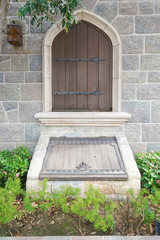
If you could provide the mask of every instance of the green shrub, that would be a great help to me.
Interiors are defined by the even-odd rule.
[[[1,151],[0,152],[0,170],[1,168],[0,175],[0,187],[5,186],[5,184],[9,177],[11,177],[12,179],[16,179],[14,178],[19,177],[22,182],[24,183],[27,171],[28,170],[31,157],[31,156],[27,147],[24,147],[22,144],[22,146],[17,148],[12,151],[7,150]]]
[[[135,156],[137,164],[138,167],[141,173],[141,179],[142,187],[149,188],[152,192],[153,187],[160,187],[160,152],[141,153],[140,153],[138,151]]]

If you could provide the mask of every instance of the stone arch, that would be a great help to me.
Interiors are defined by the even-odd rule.
[[[78,10],[76,14],[78,21],[83,20],[88,22],[94,25],[103,31],[110,39],[112,43],[113,47],[113,67],[112,71],[113,75],[112,84],[112,112],[120,112],[121,110],[121,49],[122,43],[121,45],[121,40],[117,32],[110,24],[100,17],[94,14],[87,11],[82,10]],[[61,26],[61,21],[57,22],[59,23],[53,25],[47,32],[44,38],[43,45],[43,58],[42,63],[43,69],[43,112],[51,112],[52,110],[52,44],[56,36],[63,30]]]

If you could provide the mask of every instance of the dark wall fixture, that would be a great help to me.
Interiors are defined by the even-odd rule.
[[[15,46],[22,46],[22,25],[14,24],[11,24],[7,25],[7,41],[11,44]]]

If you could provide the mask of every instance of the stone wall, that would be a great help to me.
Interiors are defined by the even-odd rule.
[[[102,17],[111,24],[119,32],[122,42],[122,110],[131,113],[132,118],[125,126],[125,132],[132,148],[141,151],[160,150],[160,54],[160,0],[155,1],[151,0],[128,0],[124,1],[120,0],[110,0],[106,1],[102,0],[82,0],[86,9]],[[7,23],[20,22],[23,24],[23,47],[14,47],[7,42],[7,34],[2,34],[3,39],[0,51],[0,147],[2,149],[7,148],[11,149],[24,143],[33,151],[40,133],[40,127],[37,121],[34,117],[34,114],[42,110],[42,79],[41,75],[42,65],[42,43],[44,34],[50,27],[50,23],[46,23],[42,29],[31,26],[29,17],[21,21],[17,19],[16,15],[19,8],[24,4],[25,0],[19,0],[19,3],[14,2],[10,2],[7,20]]]

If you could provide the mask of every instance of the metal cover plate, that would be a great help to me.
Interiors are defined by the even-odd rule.
[[[50,180],[96,180],[100,179],[109,180],[127,180],[128,178],[126,170],[120,153],[116,138],[112,137],[86,138],[68,138],[65,137],[61,138],[51,138],[49,143],[40,174],[40,179],[48,178]]]

